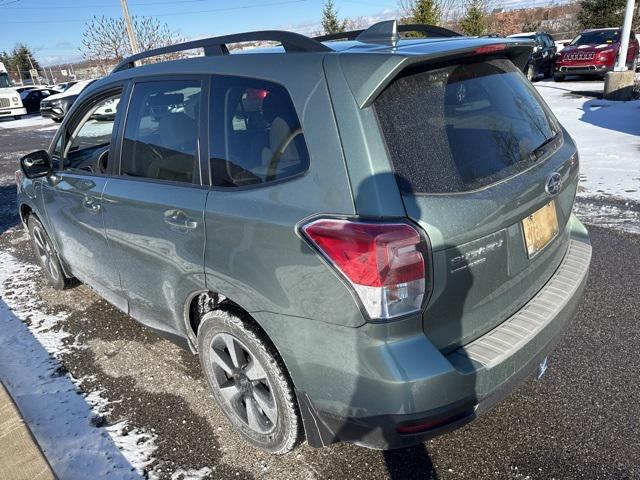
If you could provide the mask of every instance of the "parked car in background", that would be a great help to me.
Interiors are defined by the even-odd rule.
[[[554,76],[555,81],[562,81],[568,75],[585,75],[595,77],[603,77],[608,72],[613,70],[619,54],[621,42],[622,32],[620,28],[606,28],[602,29],[592,29],[583,31],[562,49],[556,57]],[[638,64],[639,43],[633,30],[630,37],[626,63],[628,68],[635,70]]]
[[[26,110],[23,105],[19,94],[16,90],[3,63],[0,61],[0,118],[12,116],[15,119],[19,119],[22,115],[26,114]]]
[[[548,78],[553,75],[555,59],[557,50],[554,40],[550,35],[544,32],[530,32],[510,35],[509,38],[526,38],[534,41],[535,46],[524,69],[524,73],[531,82],[539,77]]]
[[[37,88],[39,88],[35,86],[32,85],[28,86],[22,86],[14,87],[14,91],[15,90],[19,93],[21,93],[27,90],[31,90]]]
[[[67,82],[63,82],[56,85],[56,88],[61,91],[63,92],[69,89],[69,88],[79,82],[77,81],[69,81]]]
[[[24,90],[19,93],[23,104],[27,112],[30,113],[39,112],[41,107],[41,101],[44,99],[61,92],[52,89],[36,88]]]
[[[54,95],[52,95],[41,102],[40,110],[42,117],[50,118],[57,122],[61,122],[64,118],[68,110],[83,90],[95,80],[87,80],[83,81],[80,81],[73,85],[65,91]]]
[[[34,152],[19,160],[17,207],[47,282],[59,290],[80,279],[124,312],[199,355],[201,366],[218,405],[246,440],[272,453],[286,453],[306,436],[308,444],[318,448],[341,440],[383,450],[411,446],[473,420],[506,396],[529,375],[546,370],[546,358],[571,320],[587,281],[591,252],[588,232],[572,212],[579,179],[579,162],[575,143],[521,72],[532,46],[519,39],[464,37],[446,28],[398,24],[390,20],[327,42],[284,31],[251,32],[174,45],[124,59],[112,73],[89,87],[70,110],[47,151]],[[136,60],[206,46],[207,56],[136,66]],[[223,54],[230,44],[250,40],[278,41],[283,47],[257,49],[246,55]],[[397,37],[408,29],[447,39],[443,42]]]

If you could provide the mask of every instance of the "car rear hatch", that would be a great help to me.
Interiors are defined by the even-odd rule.
[[[570,216],[577,186],[578,164],[575,145],[557,122],[541,98],[515,65],[505,57],[483,55],[438,63],[414,64],[398,73],[373,102],[408,217],[421,226],[428,235],[432,251],[432,293],[423,314],[424,333],[444,352],[472,341],[503,322],[531,299],[549,279],[562,260],[568,244],[567,222]]]

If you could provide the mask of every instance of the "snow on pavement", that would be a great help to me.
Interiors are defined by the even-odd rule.
[[[47,127],[51,127],[55,126],[57,128],[58,125],[50,119],[42,117],[38,114],[31,114],[33,115],[28,115],[18,120],[8,120],[0,121],[0,129],[27,128],[43,126]]]
[[[39,275],[39,268],[18,260],[6,251],[0,251],[0,362],[0,376],[16,403],[57,476],[66,480],[97,478],[122,479],[139,478],[145,467],[153,461],[154,444],[152,435],[127,425],[126,421],[102,427],[102,416],[108,409],[109,402],[98,392],[92,392],[85,397],[80,394],[76,384],[82,382],[72,378],[55,358],[73,348],[79,348],[68,341],[69,334],[63,329],[67,313],[47,313],[46,306],[31,294],[38,288],[35,280]]]
[[[607,101],[599,98],[603,90],[603,81],[575,81],[558,83],[551,80],[538,82],[534,84],[561,123],[577,143],[580,159],[581,180],[579,186],[579,197],[603,197],[612,196],[618,199],[629,199],[640,203],[640,101],[618,102]]]

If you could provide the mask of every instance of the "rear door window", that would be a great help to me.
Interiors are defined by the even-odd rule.
[[[201,82],[197,80],[173,80],[141,82],[135,84],[127,115],[121,157],[120,175],[159,180],[192,183],[200,183],[200,172],[198,156],[199,118]]]
[[[374,103],[388,149],[399,183],[404,191],[422,193],[437,193],[460,192],[477,189],[518,173],[537,162],[558,132],[557,124],[542,104],[538,95],[515,66],[508,60],[495,59],[490,61],[459,64],[428,71],[411,72],[400,77],[385,90]]]
[[[292,100],[285,88],[280,85],[262,80],[222,76],[212,79],[210,118],[210,167],[213,186],[224,187],[236,187],[258,185],[293,177],[306,171],[309,163],[309,157],[302,129]]]

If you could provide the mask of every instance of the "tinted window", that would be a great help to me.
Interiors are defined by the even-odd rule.
[[[65,168],[76,169],[95,174],[102,174],[106,173],[108,158],[116,114],[120,98],[120,93],[95,103],[78,124],[66,145],[66,157],[64,161]]]
[[[135,85],[127,116],[121,160],[121,174],[129,176],[181,182],[200,182],[199,167],[197,152],[201,85],[199,81],[187,80],[178,81],[144,82]]]
[[[514,65],[506,60],[493,60],[488,62],[454,65],[434,70],[411,73],[399,78],[380,95],[375,104],[391,158],[403,190],[429,193],[465,191],[475,189],[507,177],[532,165],[540,157],[542,145],[556,135],[556,128],[538,99],[533,89]]]
[[[267,81],[229,77],[215,77],[212,82],[211,105],[211,115],[210,158],[212,182],[214,186],[230,187],[261,184],[286,178],[302,173],[307,169],[309,161],[308,153],[300,123],[292,101],[288,93],[282,86]]]
[[[615,43],[619,41],[620,31],[618,30],[603,30],[599,31],[584,32],[576,37],[570,44],[578,46],[583,45],[595,45]]]

